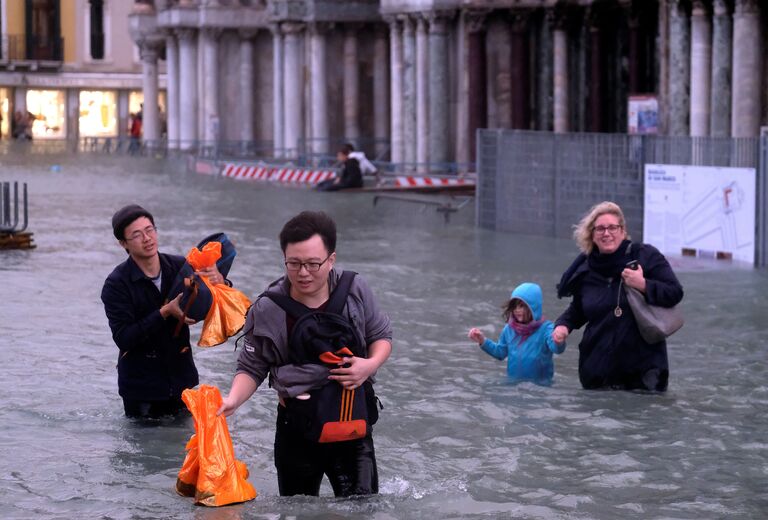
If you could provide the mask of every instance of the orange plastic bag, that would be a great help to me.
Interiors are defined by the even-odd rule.
[[[193,414],[195,431],[186,446],[187,454],[177,479],[176,492],[183,496],[195,497],[195,504],[210,506],[220,506],[252,500],[258,495],[255,489],[247,480],[248,472],[246,465],[234,457],[234,452],[225,417],[215,415],[223,400],[217,387],[206,385],[200,385],[199,390],[187,389],[182,392],[182,399]]]
[[[212,285],[205,276],[201,278],[210,290],[212,297],[212,305],[205,318],[198,346],[205,347],[215,346],[224,342],[231,336],[237,333],[244,325],[246,313],[251,304],[250,300],[240,291],[222,284]],[[195,247],[190,250],[187,256],[187,261],[195,271],[214,265],[221,256],[221,243],[213,241],[204,245],[202,251]]]

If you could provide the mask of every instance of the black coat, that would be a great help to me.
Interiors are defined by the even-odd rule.
[[[180,398],[182,390],[198,385],[198,373],[193,360],[188,326],[184,324],[178,337],[174,338],[173,334],[178,322],[175,318],[163,319],[159,311],[166,299],[169,289],[185,261],[184,257],[159,253],[162,275],[160,293],[153,283],[130,257],[115,268],[105,281],[101,296],[114,340],[120,351],[117,364],[119,394],[126,399],[146,401]]]
[[[619,295],[620,278],[607,278],[591,269],[585,255],[581,253],[564,274],[558,288],[558,297],[573,296],[571,303],[564,313],[557,319],[555,325],[564,325],[571,331],[587,324],[579,348],[579,375],[582,386],[588,389],[607,387],[631,389],[666,390],[668,380],[668,365],[666,341],[652,344],[643,341],[623,289]],[[665,307],[674,306],[682,300],[683,289],[666,259],[655,247],[647,244],[633,244],[627,256],[627,261],[638,260],[643,269],[646,280],[646,299],[650,304]],[[619,318],[614,315],[617,301],[623,312]]]

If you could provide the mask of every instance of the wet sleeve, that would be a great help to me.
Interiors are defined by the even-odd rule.
[[[672,307],[681,301],[683,297],[683,289],[667,260],[655,247],[648,245],[644,245],[648,252],[648,259],[643,266],[644,273],[646,280],[646,287],[645,296],[649,304],[665,307]]]
[[[267,376],[271,367],[277,365],[277,349],[273,342],[268,338],[247,333],[244,337],[244,345],[238,357],[236,374],[244,373],[251,377],[256,383],[258,388]]]
[[[112,334],[113,340],[121,351],[129,351],[140,348],[150,343],[153,336],[161,331],[165,320],[158,309],[145,316],[137,316],[134,307],[131,294],[124,282],[107,278],[101,296]]]
[[[580,303],[579,295],[575,293],[568,307],[556,320],[554,326],[565,325],[570,332],[583,326],[587,321]]]
[[[358,276],[354,279],[358,287],[361,301],[364,313],[365,331],[365,340],[367,345],[370,345],[376,341],[381,339],[385,339],[392,342],[392,335],[391,324],[389,316],[380,309],[378,303],[369,286],[362,277]]]
[[[508,325],[505,325],[497,343],[487,338],[485,340],[481,346],[481,349],[496,359],[503,360],[508,356],[509,348],[509,343],[512,341],[513,337],[512,333]]]

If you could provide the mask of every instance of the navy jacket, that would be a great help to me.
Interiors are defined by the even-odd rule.
[[[623,288],[619,296],[620,278],[609,279],[590,269],[585,255],[581,254],[566,271],[558,287],[558,297],[573,296],[572,302],[566,310],[556,321],[555,325],[565,325],[571,331],[587,324],[579,348],[579,375],[582,386],[588,389],[604,387],[632,389],[665,390],[668,382],[668,360],[665,340],[655,344],[647,344],[640,334]],[[646,299],[650,304],[665,307],[671,307],[682,301],[683,289],[666,259],[655,247],[647,244],[633,244],[626,260],[638,260],[643,269],[646,280]],[[622,310],[620,318],[613,314],[618,302]]]
[[[117,365],[119,394],[125,399],[148,401],[180,398],[182,390],[198,385],[198,374],[193,360],[188,326],[184,325],[178,337],[172,337],[178,322],[175,318],[163,319],[159,311],[176,276],[185,262],[184,257],[159,253],[162,276],[161,292],[130,257],[115,268],[105,281],[101,296],[114,340],[120,351]]]

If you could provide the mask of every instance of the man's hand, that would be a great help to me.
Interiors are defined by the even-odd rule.
[[[234,398],[228,395],[227,397],[223,398],[222,403],[218,410],[217,409],[216,415],[222,415],[225,417],[232,415],[239,405]]]
[[[183,293],[179,293],[174,299],[164,305],[160,309],[160,313],[163,318],[166,319],[170,316],[175,318],[180,321],[184,315],[180,305],[181,298]],[[186,324],[190,325],[196,323],[196,321],[187,317],[184,317]]]
[[[206,277],[210,283],[214,285],[221,284],[225,284],[225,279],[223,275],[219,272],[217,267],[214,263],[214,265],[200,269],[194,273],[202,277]]]
[[[336,381],[346,388],[353,389],[360,386],[375,372],[378,367],[376,362],[370,359],[354,357],[344,357],[340,363],[340,367],[331,369],[329,379]]]

